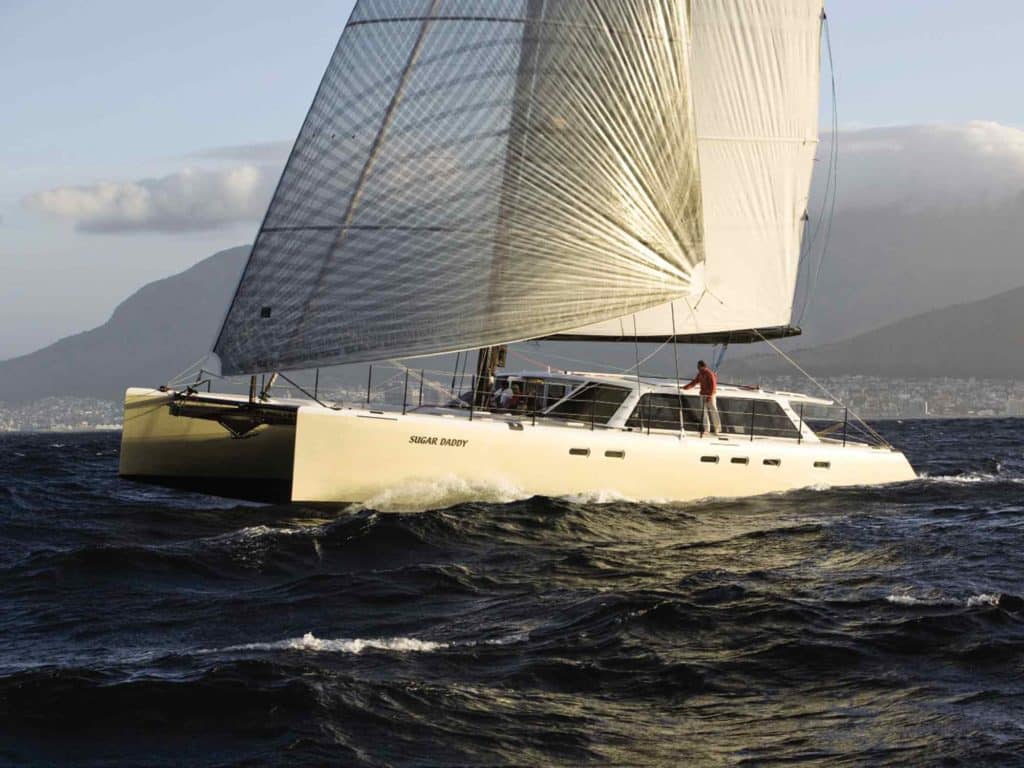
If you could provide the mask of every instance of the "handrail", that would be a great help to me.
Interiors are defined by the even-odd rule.
[[[834,445],[888,445],[873,437],[869,428],[852,418],[848,408],[832,404],[790,401],[783,397],[746,396],[737,392],[720,393],[717,398],[718,419],[713,420],[706,399],[696,394],[654,392],[628,388],[598,379],[568,384],[539,376],[514,383],[517,398],[509,409],[497,407],[491,392],[483,406],[467,392],[456,392],[455,398],[447,395],[451,372],[432,373],[429,369],[412,370],[406,366],[397,366],[393,376],[375,377],[374,366],[368,366],[365,393],[335,392],[321,380],[319,372],[311,371],[306,386],[283,375],[281,380],[316,402],[365,406],[388,403],[403,414],[434,407],[464,411],[472,421],[483,415],[508,415],[532,424],[577,421],[591,429],[614,429],[651,434],[695,435],[702,439],[718,425],[720,436],[740,436],[752,441],[759,438],[791,439],[802,444],[805,427],[819,439]],[[625,401],[633,402],[632,412],[612,427],[606,423],[621,412]],[[419,375],[418,389],[410,394],[410,379]],[[201,378],[190,386],[193,392],[209,382]],[[449,381],[438,381],[446,375]]]

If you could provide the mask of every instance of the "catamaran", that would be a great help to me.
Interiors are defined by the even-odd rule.
[[[212,393],[195,386],[127,390],[120,472],[128,477],[249,496],[257,489],[294,501],[361,502],[402,485],[454,478],[472,487],[498,482],[524,495],[615,493],[629,498],[675,500],[768,493],[807,486],[889,483],[915,477],[907,459],[862,423],[822,417],[833,402],[794,393],[723,384],[717,395],[722,425],[712,430],[704,401],[672,381],[631,374],[503,369],[506,344],[533,339],[718,344],[765,341],[800,333],[791,321],[817,136],[822,0],[359,0],[346,25],[282,174],[212,351],[224,376],[250,376],[249,394]],[[479,350],[470,386],[436,403],[409,396],[409,368],[403,395],[389,404],[338,402],[301,389],[303,397],[280,397],[271,387],[278,373]]]

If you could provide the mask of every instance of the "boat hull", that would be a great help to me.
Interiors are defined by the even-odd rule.
[[[243,437],[237,438],[215,421],[175,416],[171,414],[172,393],[152,389],[133,388],[126,391],[119,469],[120,476],[145,482],[245,499],[270,500],[290,500],[295,430],[290,426],[262,425]]]
[[[439,482],[455,483],[486,496],[486,488],[499,488],[502,496],[597,494],[640,500],[684,501],[708,497],[741,497],[819,485],[837,486],[882,484],[912,479],[916,475],[903,454],[891,449],[833,443],[736,436],[724,438],[593,428],[588,425],[552,425],[504,416],[465,416],[377,411],[355,408],[337,410],[316,406],[298,406],[294,426],[264,425],[237,439],[215,421],[170,415],[171,394],[150,390],[128,390],[121,458],[121,475],[249,498],[263,497],[262,486],[270,483],[278,489],[274,497],[300,502],[366,502],[407,489],[436,487]]]
[[[516,495],[606,494],[639,500],[687,501],[700,498],[749,496],[817,485],[865,485],[906,481],[916,476],[903,454],[894,450],[847,445],[766,439],[680,437],[676,434],[655,434],[565,426],[536,426],[503,418],[455,418],[302,408],[298,413],[292,492],[295,501],[366,501],[398,487],[432,483],[443,477],[474,486],[494,485]]]

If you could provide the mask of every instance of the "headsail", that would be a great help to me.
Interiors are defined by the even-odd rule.
[[[687,0],[360,0],[344,31],[282,176],[215,347],[226,375],[436,353],[548,335],[581,325],[644,310],[686,294],[703,256],[700,190],[689,72],[690,42]]]
[[[817,141],[822,0],[691,0],[692,41],[691,82],[696,117],[704,215],[705,264],[690,294],[674,303],[674,311],[668,304],[635,314],[636,332],[641,338],[662,339],[673,335],[710,342],[757,341],[763,333],[766,337],[787,335],[796,283],[803,226]],[[565,336],[580,338],[634,338],[633,316],[576,329]]]

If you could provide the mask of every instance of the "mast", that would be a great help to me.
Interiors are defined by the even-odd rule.
[[[473,402],[475,407],[486,407],[493,385],[497,369],[506,366],[507,345],[479,348],[477,358],[476,371],[473,382]]]
[[[518,203],[523,159],[527,151],[541,43],[542,26],[547,6],[547,0],[528,0],[513,101],[515,105],[525,105],[522,119],[512,119],[503,173],[505,181],[499,210],[498,227],[500,231],[507,231],[509,215]],[[486,406],[497,369],[506,365],[507,345],[478,348],[476,372],[473,388],[473,404],[478,407]],[[509,255],[507,238],[500,238],[496,244],[490,274],[491,296],[504,278],[508,280]]]

